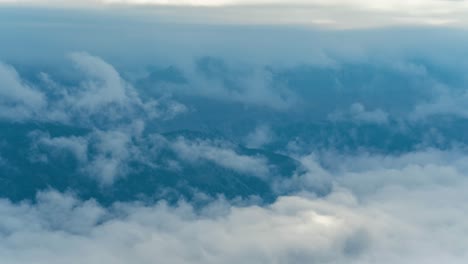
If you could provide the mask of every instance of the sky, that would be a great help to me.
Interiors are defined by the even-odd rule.
[[[464,132],[468,127],[468,66],[467,1],[429,0],[388,1],[254,0],[187,1],[131,0],[46,1],[0,0],[0,175],[0,264],[53,263],[172,263],[189,264],[222,263],[328,263],[332,264],[411,263],[466,263],[468,180],[468,138]]]
[[[148,9],[171,20],[185,20],[198,23],[202,22],[240,24],[293,24],[314,27],[323,27],[339,29],[348,28],[360,28],[417,25],[430,26],[449,26],[465,28],[468,24],[465,14],[468,8],[466,1],[448,0],[413,0],[407,1],[399,0],[389,1],[379,0],[375,1],[363,0],[353,0],[349,1],[339,0],[326,1],[320,0],[303,0],[285,1],[256,0],[252,1],[236,0],[131,0],[87,0],[83,1],[65,0],[46,1],[38,0],[1,0],[0,4],[18,6],[37,6],[57,8],[93,8],[104,9],[115,8],[120,9],[137,8]]]

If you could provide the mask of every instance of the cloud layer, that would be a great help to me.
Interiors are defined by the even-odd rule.
[[[181,19],[193,22],[200,21],[208,23],[263,24],[298,24],[321,27],[342,28],[395,26],[407,25],[452,26],[467,27],[466,13],[468,9],[468,2],[464,1],[438,0],[385,1],[355,0],[350,1],[338,0],[331,1],[315,0],[297,0],[293,1],[265,0],[246,1],[242,0],[179,0],[175,1],[159,0],[96,0],[76,1],[72,0],[64,1],[20,0],[1,0],[0,4],[66,7],[73,7],[142,6],[151,6],[178,7],[174,9],[166,9],[159,13],[155,8],[155,13],[174,21]],[[217,14],[210,13],[209,8],[218,8]]]
[[[0,52],[6,63],[0,63],[0,197],[0,261],[11,264],[28,263],[277,263],[383,264],[398,263],[466,263],[468,200],[468,139],[462,131],[468,129],[465,46],[468,41],[463,30],[405,29],[331,31],[311,30],[300,27],[276,27],[272,24],[295,24],[342,28],[418,25],[465,26],[466,1],[290,1],[253,1],[58,1],[15,1],[13,7],[0,10],[0,30],[6,46]],[[91,11],[18,8],[34,4],[58,7],[106,7]],[[44,49],[25,49],[31,42]],[[85,49],[96,55],[68,51]],[[69,54],[64,61],[62,52]]]
[[[305,191],[300,194],[281,197],[271,205],[263,207],[255,205],[232,205],[223,199],[215,200],[205,207],[196,209],[184,201],[173,207],[163,203],[147,206],[136,203],[116,204],[111,208],[104,208],[93,201],[80,201],[72,195],[50,191],[39,193],[36,204],[23,203],[13,204],[5,200],[0,201],[0,210],[4,216],[0,221],[0,252],[3,260],[9,263],[83,263],[100,263],[104,262],[123,263],[154,263],[155,260],[174,263],[300,263],[311,262],[332,263],[438,263],[443,262],[464,263],[467,257],[463,246],[466,242],[466,213],[463,208],[468,199],[466,192],[468,185],[464,168],[466,156],[456,151],[443,152],[427,150],[402,156],[344,157],[339,174],[328,172],[335,180],[334,191],[325,197],[316,199]],[[450,159],[454,154],[458,158]]]

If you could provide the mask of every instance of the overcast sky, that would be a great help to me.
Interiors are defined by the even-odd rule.
[[[468,26],[468,19],[466,15],[468,8],[468,2],[463,0],[396,0],[392,1],[376,0],[332,0],[328,1],[320,0],[294,0],[290,1],[270,0],[255,0],[251,1],[243,0],[79,0],[0,0],[0,4],[27,6],[67,7],[94,8],[132,6],[145,6],[146,11],[148,6],[153,6],[152,11],[163,15],[170,19],[177,20],[184,19],[189,22],[251,24],[297,24],[309,26],[332,28],[371,28],[376,27],[414,25],[464,27]],[[212,12],[212,8],[217,8],[216,12]]]

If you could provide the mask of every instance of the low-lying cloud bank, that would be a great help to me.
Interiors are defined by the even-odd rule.
[[[468,226],[465,220],[468,214],[463,208],[468,200],[466,166],[467,156],[460,150],[447,151],[429,150],[397,156],[362,155],[358,157],[335,157],[340,163],[331,171],[318,164],[319,159],[308,156],[310,178],[326,174],[334,180],[333,192],[319,199],[304,190],[296,194],[279,197],[273,204],[262,206],[253,204],[236,205],[221,198],[214,200],[204,207],[196,209],[182,200],[177,206],[169,206],[163,202],[153,205],[134,203],[115,204],[109,208],[105,208],[93,201],[81,201],[69,193],[63,194],[51,190],[39,193],[36,205],[28,203],[13,204],[6,200],[1,200],[0,207],[3,216],[0,220],[0,255],[5,263],[100,263],[104,262],[121,263],[152,263],[156,262],[175,263],[282,263],[464,263],[468,257],[465,248]]]

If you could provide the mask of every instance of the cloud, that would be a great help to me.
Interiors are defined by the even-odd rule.
[[[179,114],[183,113],[187,110],[185,106],[167,97],[160,100],[149,98],[143,100],[132,85],[123,79],[113,66],[99,58],[85,53],[71,53],[70,57],[78,72],[76,76],[82,78],[77,86],[65,86],[55,81],[46,73],[39,74],[44,86],[41,89],[27,85],[21,78],[13,67],[0,63],[0,93],[2,97],[0,101],[0,107],[2,111],[0,118],[8,120],[25,121],[31,120],[60,122],[61,123],[78,123],[82,125],[101,128],[121,120],[139,119],[150,120],[155,118],[166,119],[172,118]]]
[[[341,0],[326,1],[322,0],[297,0],[293,1],[271,0],[257,0],[253,1],[241,0],[178,0],[174,1],[162,0],[87,0],[83,1],[71,0],[60,1],[26,0],[1,0],[0,4],[36,6],[83,7],[103,7],[122,6],[129,7],[142,6],[146,8],[154,6],[155,13],[173,21],[180,19],[185,21],[211,23],[260,24],[298,24],[321,27],[347,28],[378,27],[397,25],[462,26],[467,27],[467,21],[464,14],[468,8],[468,1],[426,0],[401,0],[387,1],[353,0],[349,1]],[[217,13],[210,12],[212,8],[217,8]],[[159,10],[161,6],[165,10]]]
[[[23,82],[14,68],[0,62],[0,119],[7,119],[16,121],[20,121],[35,116],[47,106],[45,95],[36,89]]]
[[[421,0],[397,0],[390,2],[382,0],[373,1],[369,0],[353,0],[349,1],[343,0],[333,0],[329,1],[319,0],[293,0],[288,2],[288,4],[294,6],[300,5],[301,6],[338,6],[355,7],[380,10],[396,10],[400,8],[421,8],[421,12],[428,10],[434,10],[433,12],[438,13],[444,13],[445,10],[441,10],[435,11],[435,8],[441,8],[466,6],[465,1],[435,0],[419,1]],[[250,5],[254,6],[259,5],[267,6],[272,5],[277,5],[281,6],[285,5],[284,0],[255,0],[251,1],[245,0],[92,0],[84,1],[84,3],[118,4],[139,5],[137,4],[156,5],[174,5],[197,6],[221,6],[226,5],[231,6],[242,5]],[[40,4],[41,0],[2,0],[3,3],[15,3],[28,2],[32,3],[36,2]],[[75,0],[56,0],[49,3],[56,4],[62,3],[76,4],[79,2]]]
[[[83,163],[87,162],[88,158],[88,139],[84,137],[77,136],[61,137],[51,137],[49,134],[38,131],[29,132],[33,142],[32,147],[35,152],[39,152],[38,148],[45,148],[49,150],[49,154],[61,155],[65,152],[69,152],[75,157],[77,161]],[[48,162],[47,156],[42,156],[43,158],[38,157],[38,160],[42,160]]]
[[[96,154],[92,158],[85,166],[84,169],[85,173],[92,177],[96,177],[102,185],[110,185],[119,177],[124,177],[128,172],[129,168],[127,167],[127,163],[131,157],[132,151],[136,151],[132,143],[132,138],[127,134],[120,131],[96,131],[91,137]]]
[[[358,123],[367,123],[384,124],[388,123],[389,117],[388,113],[380,109],[371,110],[367,110],[363,104],[359,103],[355,103],[350,106],[349,111],[345,113],[338,111],[333,112],[329,115],[329,119],[333,121],[344,121],[349,120]]]
[[[103,186],[109,187],[119,178],[126,177],[131,170],[127,163],[133,160],[145,161],[141,154],[143,147],[138,145],[136,142],[141,136],[144,124],[137,121],[126,126],[115,127],[111,130],[100,130],[96,129],[83,136],[66,136],[52,137],[48,134],[40,131],[34,131],[29,133],[32,142],[31,151],[32,159],[37,162],[47,163],[52,162],[65,153],[71,154],[79,164],[80,176],[93,178]]]
[[[389,155],[363,154],[352,158],[338,155],[333,155],[324,162],[330,166],[334,166],[336,170],[334,174],[337,178],[341,185],[354,191],[357,196],[362,197],[371,196],[376,193],[383,192],[394,189],[402,189],[409,192],[424,189],[429,192],[431,188],[449,189],[458,184],[464,184],[464,173],[467,157],[464,149],[455,149],[448,151],[443,151],[435,149],[429,149],[411,152],[398,155]]]
[[[289,87],[275,81],[271,72],[259,65],[254,65],[242,63],[229,63],[222,58],[204,57],[195,61],[195,65],[184,68],[184,77],[188,80],[183,84],[177,84],[171,85],[166,90],[173,93],[187,95],[243,104],[248,106],[267,107],[275,110],[282,111],[290,109],[299,100]]]
[[[38,195],[38,202],[13,204],[6,200],[0,200],[0,212],[5,216],[0,219],[0,252],[3,260],[9,263],[62,263],[65,259],[69,263],[100,263],[104,262],[123,263],[153,263],[155,259],[167,263],[306,263],[313,262],[342,264],[347,263],[405,263],[465,263],[467,256],[463,246],[467,243],[465,233],[468,225],[464,220],[468,214],[462,209],[468,200],[466,190],[468,183],[463,166],[466,155],[457,151],[437,151],[429,150],[397,156],[342,156],[344,162],[336,165],[342,169],[337,172],[327,171],[335,178],[333,191],[325,197],[317,198],[306,191],[281,197],[271,205],[234,205],[223,199],[215,200],[205,207],[196,209],[182,200],[178,205],[170,206],[163,202],[152,205],[144,205],[137,203],[121,203],[105,208],[93,201],[80,201],[71,194],[63,194],[52,191],[43,192]],[[372,182],[381,182],[376,185],[365,185]],[[377,162],[383,162],[384,166],[380,168]]]
[[[434,94],[431,99],[418,103],[420,104],[415,105],[413,110],[410,114],[409,117],[413,120],[425,119],[430,117],[439,116],[449,115],[464,118],[468,118],[468,112],[465,106],[468,102],[468,91],[465,89],[458,89],[445,86],[440,84],[432,88]]]
[[[255,130],[248,134],[245,140],[247,148],[248,147],[255,148],[259,148],[265,145],[270,143],[274,138],[274,136],[273,132],[269,126],[264,125],[260,125],[255,128]]]
[[[263,156],[248,156],[237,153],[234,147],[226,142],[206,140],[197,140],[191,141],[181,137],[171,144],[171,148],[183,159],[192,162],[209,161],[225,168],[231,169],[241,173],[256,177],[265,178],[269,177],[270,170],[269,167],[268,162]]]
[[[70,58],[76,70],[75,75],[79,80],[76,85],[64,85],[53,80],[51,76],[45,73],[38,74],[41,81],[37,88],[27,84],[11,66],[0,64],[0,110],[0,119],[25,123],[33,121],[46,124],[55,123],[88,130],[87,134],[83,135],[59,136],[52,137],[48,133],[39,131],[30,131],[30,138],[33,142],[31,148],[32,152],[31,157],[35,162],[48,162],[65,153],[70,153],[78,162],[85,174],[96,179],[103,185],[111,185],[118,177],[124,177],[128,172],[127,162],[132,159],[140,158],[134,141],[141,136],[147,122],[157,119],[163,120],[170,119],[186,111],[186,107],[167,96],[158,100],[151,98],[142,99],[133,86],[122,78],[113,66],[99,58],[85,53],[71,53]]]
[[[101,59],[90,55],[86,53],[72,53],[70,57],[77,69],[84,74],[85,78],[77,87],[67,88],[68,92],[65,96],[62,103],[64,108],[68,108],[68,111],[74,111],[75,118],[83,119],[85,122],[97,118],[99,123],[104,123],[107,121],[114,122],[119,119],[134,118],[150,119],[160,117],[161,113],[158,108],[161,104],[153,99],[146,100],[145,102],[141,99],[136,90],[131,84],[121,78],[120,74],[116,71],[114,67]],[[169,112],[177,111],[177,113],[185,111],[181,108],[174,107],[174,103],[169,105]],[[173,112],[168,115],[174,116]]]
[[[305,156],[286,152],[301,163],[301,168],[284,178],[274,174],[276,166],[270,156],[244,154],[252,151],[221,140],[179,138],[171,140],[157,134],[146,134],[148,124],[157,131],[166,129],[160,120],[172,117],[187,110],[185,106],[167,97],[152,99],[139,90],[108,62],[86,53],[73,53],[70,58],[74,68],[72,81],[62,81],[53,74],[40,74],[40,83],[31,84],[10,66],[0,64],[0,104],[2,120],[29,122],[46,131],[44,120],[84,128],[83,134],[75,135],[37,131],[30,133],[32,155],[38,154],[35,162],[54,162],[53,157],[71,154],[78,161],[80,173],[94,178],[112,193],[112,182],[127,176],[134,161],[150,166],[167,166],[177,173],[181,163],[171,158],[164,164],[154,164],[159,151],[168,147],[184,162],[191,164],[212,164],[263,180],[274,190],[276,200],[271,203],[208,198],[201,192],[192,202],[180,201],[176,204],[141,202],[115,203],[105,207],[93,200],[81,200],[72,193],[62,193],[52,190],[40,192],[35,202],[0,200],[0,257],[6,263],[173,263],[361,263],[465,263],[468,258],[465,247],[468,242],[466,217],[468,156],[463,146],[446,150],[424,149],[405,153],[391,154],[357,151],[349,154],[345,151],[310,151],[321,143],[312,145]],[[341,81],[337,76],[365,76],[364,84],[395,74],[374,69],[392,67],[400,73],[415,76],[411,81],[429,78],[429,83],[443,75],[422,63],[387,63],[411,53],[445,69],[441,61],[451,64],[464,58],[444,44],[423,45],[435,36],[414,41],[395,37],[406,35],[392,34],[381,39],[379,32],[356,33],[342,32],[320,43],[324,35],[309,37],[309,30],[268,39],[254,31],[236,35],[234,26],[225,32],[232,38],[197,41],[208,35],[221,38],[222,29],[203,36],[188,34],[182,39],[159,36],[161,42],[167,41],[171,47],[181,42],[194,47],[203,46],[202,50],[188,51],[179,47],[155,52],[190,58],[203,52],[228,53],[230,44],[238,53],[225,55],[231,59],[242,53],[250,66],[210,58],[201,66],[186,65],[188,86],[173,88],[185,96],[196,96],[272,109],[272,119],[256,120],[247,137],[238,136],[251,147],[262,147],[279,137],[288,137],[303,125],[294,126],[297,112],[292,111],[282,119],[276,110],[289,110],[302,96],[288,85],[275,87],[274,70],[264,66],[282,56],[295,65],[305,57],[319,60],[335,84]],[[374,13],[387,19],[401,13],[414,12],[409,18],[441,21],[454,12],[443,8],[461,3],[426,1],[389,2],[377,1],[310,1],[314,6],[299,10],[298,21],[314,9],[334,17],[340,13],[345,21],[357,21],[338,11],[342,5],[354,10],[354,15]],[[443,114],[465,117],[465,90],[455,90],[447,84],[432,98],[417,103],[415,114],[422,117]],[[293,6],[276,6],[271,2],[261,2],[245,8],[246,2],[226,3],[230,8],[209,9],[160,7],[172,15],[173,10],[200,12],[209,11],[223,21],[234,17],[237,24],[242,16],[262,18],[263,11],[276,14]],[[388,124],[390,113],[371,96],[367,103],[345,100],[346,110],[337,114],[337,120],[349,120],[358,123]],[[325,141],[332,139],[328,130],[310,120],[311,112],[304,112],[306,138],[317,126]],[[269,126],[255,124],[270,124],[271,120],[281,120],[271,124],[285,127],[285,133],[274,135]],[[304,39],[303,46],[287,45],[280,38]],[[343,95],[361,83],[342,82]],[[345,71],[344,63],[357,61],[357,71]],[[127,45],[115,43],[129,49],[128,58],[142,46]],[[197,117],[173,126],[187,126],[191,122],[202,128]],[[315,53],[304,47],[312,44],[328,52]],[[317,71],[306,72],[296,78],[316,77]],[[8,149],[0,145],[2,157],[9,162]],[[281,23],[290,23],[289,16],[276,16]],[[429,56],[436,46],[446,51]],[[337,70],[328,72],[330,59]],[[230,120],[213,126],[223,128]],[[198,197],[203,197],[203,206],[198,205]],[[294,50],[277,54],[287,48]],[[101,45],[111,50],[113,45]],[[451,74],[459,74],[448,67]],[[329,89],[328,78],[324,86]]]
[[[315,153],[311,153],[303,156],[298,156],[294,157],[301,163],[301,169],[295,171],[291,177],[277,179],[271,183],[275,192],[279,194],[284,194],[300,192],[304,191],[316,194],[329,194],[332,190],[334,181],[334,177],[332,173],[324,168],[320,163]]]
[[[88,78],[84,81],[81,84],[77,91],[70,91],[73,93],[70,104],[77,108],[81,108],[90,112],[100,110],[104,107],[114,104],[124,107],[128,104],[133,103],[139,104],[141,103],[136,93],[130,85],[122,79],[117,71],[110,65],[99,58],[90,55],[86,53],[72,53],[70,57],[79,71],[83,72]]]

